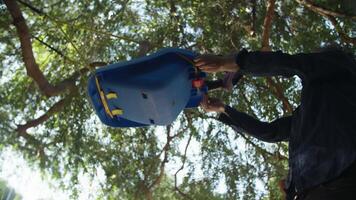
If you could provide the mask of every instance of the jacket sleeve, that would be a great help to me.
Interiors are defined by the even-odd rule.
[[[334,76],[346,71],[356,74],[356,68],[354,59],[342,51],[338,50],[328,51],[316,53],[303,53],[291,55],[280,51],[274,52],[262,52],[260,51],[248,52],[245,48],[236,55],[236,62],[239,66],[242,74],[257,76],[274,76],[278,75],[285,76],[290,76],[297,75],[303,79],[307,79]]]
[[[220,114],[218,120],[230,126],[234,129],[242,130],[248,134],[260,140],[267,142],[271,142],[288,141],[290,133],[292,117],[285,117],[277,119],[272,122],[262,122],[244,113],[238,111],[226,105],[225,109],[225,113]]]

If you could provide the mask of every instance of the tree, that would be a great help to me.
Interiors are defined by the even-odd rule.
[[[222,194],[224,198],[233,199],[279,198],[280,194],[276,183],[286,175],[288,152],[286,143],[267,144],[245,135],[238,134],[214,120],[215,116],[202,114],[199,110],[187,110],[170,126],[164,128],[114,129],[102,126],[95,116],[86,97],[86,84],[88,76],[96,67],[145,55],[163,47],[172,46],[190,49],[203,53],[212,52],[220,54],[235,52],[244,47],[254,50],[282,50],[291,53],[312,51],[326,43],[334,42],[355,51],[355,9],[338,1],[317,1],[303,0],[290,1],[190,0],[155,0],[137,1],[121,0],[117,2],[105,1],[78,1],[74,2],[49,0],[45,1],[5,0],[1,7],[0,25],[1,77],[0,93],[1,147],[11,147],[23,153],[29,162],[55,178],[71,177],[71,183],[63,182],[64,187],[72,190],[75,199],[75,187],[82,172],[94,176],[99,169],[105,170],[106,181],[102,190],[106,192],[101,198],[124,199],[152,199],[158,196],[170,195],[174,198],[203,199],[208,194],[220,198],[213,190],[223,181],[226,186],[226,194]],[[278,117],[290,114],[300,101],[300,83],[296,77],[288,79],[277,77],[266,79],[245,76],[231,94],[221,91],[215,91],[215,95],[221,96],[229,104],[262,120],[272,120]],[[203,176],[196,180],[199,167],[186,155],[192,140],[200,144]],[[177,162],[177,171],[167,172],[167,164]],[[180,185],[176,179],[182,175],[186,176]],[[173,181],[167,184],[167,177]],[[186,169],[189,173],[183,173],[182,169]],[[178,148],[183,145],[183,151]],[[209,77],[216,78],[222,75]]]

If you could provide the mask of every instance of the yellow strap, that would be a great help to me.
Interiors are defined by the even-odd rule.
[[[123,110],[119,109],[115,109],[111,111],[113,115],[123,115]]]
[[[100,87],[98,78],[96,77],[95,77],[97,89],[98,89],[101,100],[106,113],[112,118],[113,118],[113,115],[110,110],[106,100],[104,92],[102,91]]]
[[[118,96],[115,92],[111,92],[107,94],[106,93],[106,98],[109,99],[114,99],[118,98]]]

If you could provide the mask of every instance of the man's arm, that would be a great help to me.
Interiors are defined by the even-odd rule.
[[[311,78],[330,77],[334,76],[341,72],[345,72],[347,71],[355,74],[356,70],[355,63],[352,58],[342,51],[338,50],[315,53],[303,53],[291,55],[280,51],[274,52],[260,52],[262,51],[249,52],[244,49],[238,53],[236,57],[236,63],[241,73],[256,76],[272,76],[277,75],[288,76],[297,75],[302,78],[313,79]]]
[[[293,55],[284,53],[280,51],[275,52],[249,51],[243,49],[235,56],[202,55],[195,59],[195,65],[203,71],[210,73],[225,71],[234,72],[238,71],[242,74],[257,76],[275,76],[279,75],[284,76],[290,76],[297,75],[303,79],[311,79],[323,77],[331,78],[345,73],[345,72],[354,74],[356,77],[356,64],[354,58],[339,50],[328,51],[316,53],[302,53]]]
[[[290,133],[291,125],[291,121],[292,117],[285,117],[277,119],[272,122],[262,122],[244,113],[238,111],[228,106],[225,106],[225,112],[221,113],[218,120],[232,127],[236,128],[241,129],[250,135],[260,140],[267,142],[271,142],[288,141]]]

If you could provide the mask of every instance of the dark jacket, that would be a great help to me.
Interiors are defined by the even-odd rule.
[[[245,132],[261,140],[268,142],[289,141],[289,176],[286,185],[293,190],[302,191],[337,177],[342,172],[356,160],[356,64],[352,56],[337,50],[319,53],[289,55],[281,52],[249,52],[243,49],[235,58],[242,74],[257,76],[273,76],[277,75],[288,76],[298,75],[301,79],[303,87],[301,97],[301,102],[298,108],[294,111],[292,116],[284,117],[271,122],[262,122],[232,108],[227,105],[224,113],[219,116],[219,120],[237,129],[241,129]]]

